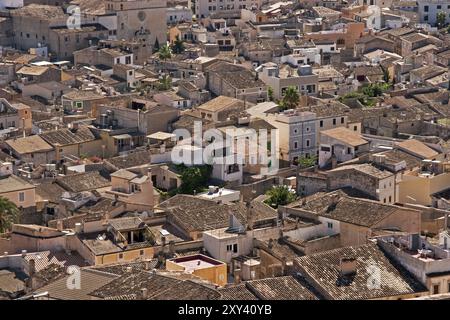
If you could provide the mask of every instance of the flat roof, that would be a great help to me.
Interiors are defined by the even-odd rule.
[[[195,254],[197,255],[192,255],[178,258],[172,259],[170,261],[185,268],[184,272],[192,272],[199,269],[209,268],[215,266],[224,264],[224,263],[201,254]]]

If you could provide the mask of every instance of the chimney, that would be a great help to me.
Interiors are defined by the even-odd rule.
[[[335,155],[333,154],[331,157],[331,165],[332,169],[336,168],[337,166],[337,159]]]
[[[35,260],[33,259],[32,258],[29,262],[29,275],[30,277],[33,276],[36,270],[35,264]]]
[[[148,168],[147,174],[151,181],[152,177],[152,169],[150,168]]]
[[[233,271],[234,281],[235,284],[239,284],[241,282],[240,275],[241,271],[240,269],[236,269]]]
[[[146,288],[141,288],[141,291],[142,299],[145,300],[148,298],[148,289]]]
[[[175,253],[175,243],[172,239],[169,243],[169,252],[172,257]]]
[[[448,214],[446,211],[444,218],[444,231],[448,229]]]
[[[148,271],[151,270],[151,261],[149,260],[145,260],[144,263],[144,270]]]
[[[75,223],[75,233],[77,234],[81,234],[83,230],[82,230],[83,228],[81,223]]]
[[[341,275],[346,276],[348,276],[356,273],[357,262],[356,258],[352,257],[342,257],[340,260],[340,271]]]

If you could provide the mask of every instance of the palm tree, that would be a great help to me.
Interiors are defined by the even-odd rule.
[[[159,90],[163,91],[168,90],[172,87],[172,81],[171,77],[165,74],[164,74],[160,80],[159,81]]]
[[[177,34],[175,41],[173,43],[172,47],[172,51],[177,54],[181,54],[185,49],[184,44],[182,40],[181,41],[179,37]]]
[[[18,222],[19,218],[19,210],[15,204],[13,202],[6,198],[2,197],[0,197],[0,233],[2,233],[6,232],[11,229],[11,228],[13,224]]]
[[[172,54],[170,47],[166,44],[160,48],[158,52],[159,58],[164,61],[171,58]]]
[[[295,108],[298,104],[300,98],[296,87],[292,86],[291,86],[286,89],[286,90],[283,98],[281,102],[283,110],[284,109],[291,109]]]

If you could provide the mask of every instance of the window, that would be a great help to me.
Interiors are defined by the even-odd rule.
[[[297,134],[298,132],[298,130],[296,129],[294,129],[294,134]]]
[[[383,203],[386,203],[386,198],[384,198],[383,201]]]
[[[322,126],[323,128],[323,120],[320,120],[319,124],[321,128]]]
[[[310,141],[308,138],[306,141],[306,147],[309,147],[310,145]]]
[[[24,202],[25,200],[25,193],[23,192],[19,192],[19,202]]]
[[[354,131],[357,131],[357,126],[354,126]]]
[[[424,12],[428,12],[429,10],[429,6],[427,5],[425,6],[424,7]]]
[[[428,15],[425,15],[424,17],[424,21],[428,21]]]
[[[336,118],[334,118],[333,121],[333,125],[336,125]]]
[[[344,117],[341,117],[341,124],[345,123],[344,122]]]
[[[441,9],[441,5],[437,5],[437,9],[440,10]]]
[[[237,244],[228,244],[226,248],[227,252],[230,252],[237,253]]]
[[[144,254],[144,250],[140,250],[139,254],[141,255],[139,256],[143,256]]]
[[[439,284],[434,284],[433,287],[433,294],[439,294]]]
[[[450,280],[448,283],[448,291],[450,294]]]
[[[392,196],[389,196],[389,203],[393,202],[392,201]]]
[[[330,230],[331,229],[333,228],[333,223],[329,222],[328,221],[327,226]]]
[[[121,253],[119,253],[118,258],[120,260],[124,259],[123,258],[123,254]]]
[[[347,154],[351,154],[351,149],[349,146],[347,149]]]
[[[297,149],[298,147],[298,143],[296,140],[294,143],[294,149]]]

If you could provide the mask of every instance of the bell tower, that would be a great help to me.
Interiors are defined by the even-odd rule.
[[[159,43],[165,43],[167,39],[166,31],[167,27],[166,18],[166,12],[167,4],[166,0],[106,0],[106,9],[108,13],[116,14],[117,18],[117,39],[120,40],[124,39],[127,40],[139,40],[147,42],[149,46],[154,46],[157,39]]]

